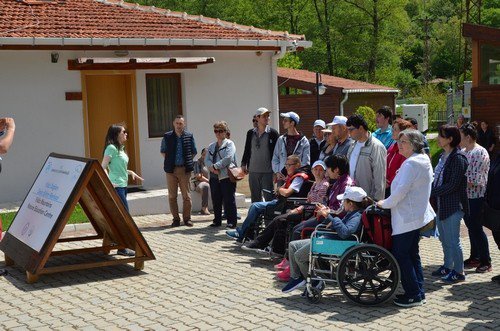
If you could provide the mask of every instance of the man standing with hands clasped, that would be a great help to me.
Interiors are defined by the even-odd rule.
[[[279,134],[277,131],[269,126],[270,114],[272,113],[267,109],[262,107],[257,109],[254,118],[257,122],[257,127],[250,129],[247,133],[244,152],[242,160],[242,167],[245,172],[249,174],[249,183],[251,194],[251,201],[254,202],[262,201],[262,188],[273,192],[273,170],[271,164],[273,153]]]
[[[192,202],[189,190],[189,183],[194,166],[193,158],[197,153],[193,134],[185,130],[185,123],[183,115],[177,115],[173,122],[174,130],[165,133],[161,143],[161,154],[164,158],[164,169],[166,176],[169,199],[170,210],[173,217],[172,227],[180,226],[180,219],[177,201],[178,188],[180,188],[183,199],[183,211],[182,215],[184,224],[189,227],[193,226],[191,219],[191,212]]]

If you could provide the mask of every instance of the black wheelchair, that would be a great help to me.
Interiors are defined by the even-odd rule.
[[[399,266],[395,258],[388,249],[374,243],[367,234],[364,225],[358,235],[354,235],[346,240],[339,239],[334,232],[326,229],[324,225],[319,225],[312,234],[309,258],[309,269],[306,281],[306,298],[313,303],[321,301],[323,286],[313,286],[313,281],[338,286],[343,295],[350,301],[360,305],[370,306],[386,302],[394,295],[400,280],[400,271]],[[377,217],[387,217],[387,211],[370,205],[363,213],[363,223],[372,221]]]

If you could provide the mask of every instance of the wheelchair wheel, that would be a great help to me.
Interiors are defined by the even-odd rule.
[[[306,289],[306,296],[309,302],[312,303],[319,303],[321,299],[322,295],[322,294],[320,290],[312,286],[308,286]]]
[[[379,246],[370,244],[360,244],[348,250],[341,258],[337,271],[337,280],[341,291],[346,298],[355,303],[362,305],[376,305],[387,301],[392,297],[398,286],[400,278],[400,273],[399,266],[393,255],[387,250]]]

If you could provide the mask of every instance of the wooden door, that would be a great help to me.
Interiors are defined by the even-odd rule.
[[[115,124],[120,124],[126,127],[128,134],[128,139],[125,147],[129,158],[129,164],[128,169],[138,171],[138,154],[135,144],[136,136],[133,109],[133,89],[132,78],[130,74],[104,75],[85,75],[85,96],[87,108],[87,112],[88,156],[97,159],[101,161],[103,156],[105,136],[110,125]]]

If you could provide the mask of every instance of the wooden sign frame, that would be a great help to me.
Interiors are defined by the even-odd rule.
[[[51,153],[45,163],[52,158],[74,160],[85,163],[80,175],[51,230],[39,251],[26,244],[7,230],[3,239],[0,243],[0,248],[5,254],[5,262],[7,266],[18,265],[25,269],[28,283],[36,282],[40,275],[66,271],[77,270],[131,263],[133,262],[135,270],[143,270],[145,260],[154,260],[155,256],[129,213],[125,208],[104,170],[97,160]],[[113,249],[121,249],[124,248],[134,249],[136,253],[134,257],[111,259],[107,258],[97,262],[87,262],[56,266],[45,266],[50,257],[100,252],[107,254]],[[60,238],[65,226],[77,203],[79,202],[97,234],[88,236]],[[57,243],[90,240],[102,239],[102,246],[56,251],[53,249]],[[20,208],[26,208],[28,194]],[[36,177],[41,176],[45,165]],[[17,220],[14,218],[12,225]]]

